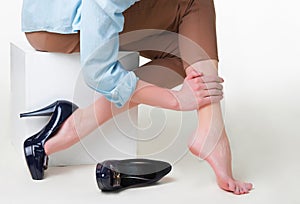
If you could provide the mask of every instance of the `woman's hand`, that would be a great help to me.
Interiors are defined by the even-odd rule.
[[[224,82],[224,80],[217,76],[208,75],[206,76],[193,70],[188,74],[184,80],[183,85],[180,91],[172,91],[173,95],[174,95],[178,102],[178,107],[175,109],[184,111],[195,110],[209,104],[219,102],[223,97],[223,86],[220,84]]]

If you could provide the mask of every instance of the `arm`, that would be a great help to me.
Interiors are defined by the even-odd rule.
[[[146,82],[139,80],[135,91],[130,101],[135,103],[140,104],[140,103],[174,110],[181,110],[186,111],[198,109],[208,104],[219,102],[223,97],[223,93],[222,91],[223,87],[220,83],[224,81],[222,78],[215,76],[204,76],[200,73],[191,69],[184,81],[182,87],[179,91],[162,88]]]
[[[134,72],[125,70],[117,60],[119,45],[118,33],[122,31],[124,22],[124,17],[121,13],[124,11],[138,0],[88,0],[83,2],[82,7],[80,39],[81,45],[81,62],[83,69],[83,76],[88,86],[105,96],[110,101],[114,103],[118,107],[123,106],[135,90],[138,79],[135,75]]]

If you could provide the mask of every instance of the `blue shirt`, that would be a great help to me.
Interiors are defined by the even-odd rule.
[[[127,102],[134,91],[138,80],[134,72],[125,70],[117,59],[119,48],[119,32],[123,31],[124,21],[124,17],[122,13],[132,5],[139,0],[48,0],[23,0],[22,17],[22,32],[45,31],[66,34],[80,32],[80,48],[81,62],[84,78],[88,86],[102,94],[110,101],[114,103],[117,107],[121,107]]]

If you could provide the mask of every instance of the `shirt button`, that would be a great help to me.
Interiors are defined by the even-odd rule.
[[[112,93],[112,97],[113,99],[117,99],[118,97],[118,93],[115,89]]]

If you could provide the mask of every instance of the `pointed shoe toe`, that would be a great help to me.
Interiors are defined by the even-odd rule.
[[[31,141],[27,141],[27,139],[24,143],[24,153],[27,165],[29,169],[31,176],[33,180],[42,180],[44,176],[44,171],[47,167],[47,164],[48,158],[45,153],[44,149],[41,144],[35,143],[34,145]]]

